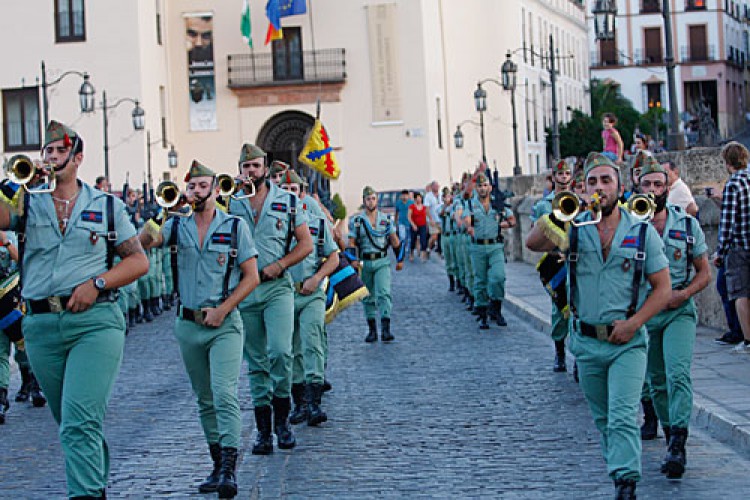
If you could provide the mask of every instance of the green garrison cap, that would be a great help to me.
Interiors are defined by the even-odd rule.
[[[377,192],[370,186],[365,186],[362,194],[363,198],[374,194]]]
[[[553,173],[562,172],[571,172],[571,169],[569,163],[565,160],[563,159],[556,162],[553,168]]]
[[[641,178],[645,175],[655,173],[660,173],[667,177],[667,172],[657,160],[652,156],[648,154],[643,160],[641,164],[641,170],[639,178]]]
[[[489,181],[488,177],[484,174],[479,174],[476,178],[476,184],[478,185],[482,184],[489,183]]]
[[[278,160],[275,160],[271,163],[269,175],[272,176],[290,169],[290,165],[282,161]]]
[[[253,159],[266,157],[266,152],[257,146],[249,143],[245,143],[242,147],[239,162],[241,164],[245,162]]]
[[[281,180],[281,184],[297,184],[301,186],[306,185],[306,183],[292,168],[288,168],[282,172],[284,172]]]
[[[45,133],[44,147],[54,141],[63,140],[66,147],[70,147],[73,143],[72,141],[77,137],[77,133],[67,126],[59,122],[53,120],[48,123]]]
[[[189,182],[192,178],[197,177],[215,177],[216,173],[196,160],[193,160],[190,168],[185,178],[185,182]]]
[[[612,168],[619,176],[619,167],[613,162],[608,158],[602,154],[597,152],[591,152],[586,159],[584,167],[584,177],[587,178],[590,171],[594,168],[602,166],[606,166]]]

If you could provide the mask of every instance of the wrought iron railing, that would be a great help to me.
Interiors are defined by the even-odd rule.
[[[286,54],[286,58],[276,57],[272,53],[254,54],[228,54],[228,87],[249,87],[267,85],[292,84],[326,82],[341,82],[346,81],[345,49],[328,49]]]
[[[693,47],[689,46],[680,46],[680,62],[701,62],[716,61],[716,53],[715,46],[712,44],[702,46],[697,46]]]

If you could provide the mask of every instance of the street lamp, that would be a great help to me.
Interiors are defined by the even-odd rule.
[[[168,164],[171,169],[175,169],[178,165],[178,155],[173,144],[165,138],[162,138],[151,141],[150,136],[150,131],[147,131],[146,136],[147,134],[147,175],[148,189],[150,193],[153,186],[152,173],[151,164],[152,166],[151,146],[162,142],[163,147],[170,146],[170,150],[167,154]]]
[[[457,149],[462,149],[464,145],[464,136],[460,126],[467,124],[471,124],[480,127],[480,131],[483,131],[480,135],[482,154],[483,162],[484,160],[486,164],[485,155],[485,146],[483,130],[483,124],[481,121],[478,123],[472,120],[469,119],[461,121],[457,126],[456,132],[454,134],[454,144]],[[481,118],[481,112],[480,115]]]
[[[135,131],[143,130],[145,125],[145,111],[141,108],[138,100],[130,98],[122,98],[118,100],[113,104],[108,104],[107,99],[106,91],[102,91],[102,103],[101,108],[103,112],[104,146],[104,174],[109,180],[109,152],[108,129],[108,112],[125,102],[130,102],[135,105],[131,114],[133,127]]]
[[[84,79],[79,91],[80,108],[82,113],[89,113],[94,111],[95,105],[94,103],[95,89],[89,80],[89,76],[87,72],[81,72],[73,70],[67,71],[51,82],[47,82],[46,66],[44,61],[41,62],[41,82],[43,105],[43,123],[45,130],[49,120],[49,105],[48,88],[58,84],[66,77],[72,74],[78,75]]]
[[[506,59],[501,68],[502,86],[504,90],[511,92],[512,121],[514,148],[514,160],[513,175],[521,175],[522,171],[519,162],[517,123],[515,99],[515,92],[517,80],[517,65],[512,61],[510,51],[506,55]]]
[[[615,22],[617,10],[616,0],[597,0],[592,10],[594,17],[594,27],[597,40],[614,40],[615,34]]]
[[[480,128],[481,143],[482,149],[482,160],[486,165],[486,154],[484,132],[484,123],[483,114],[487,109],[487,105],[486,101],[487,93],[482,87],[482,82],[477,82],[477,88],[474,93],[475,108],[479,112],[480,120],[479,124]]]

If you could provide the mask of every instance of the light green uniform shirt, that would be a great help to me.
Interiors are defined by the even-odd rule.
[[[507,207],[504,207],[502,216],[490,205],[489,210],[485,210],[481,202],[477,199],[467,203],[467,208],[464,210],[463,217],[469,217],[473,216],[474,238],[479,239],[491,239],[498,238],[500,234],[500,229],[499,225],[502,220],[507,219],[513,215],[511,210]]]
[[[333,238],[332,233],[332,229],[324,213],[315,200],[311,196],[306,196],[301,200],[302,208],[305,212],[309,230],[311,234],[313,242],[313,251],[304,259],[299,263],[290,269],[293,281],[297,283],[301,283],[312,276],[319,269],[322,259],[332,253],[339,249]],[[322,228],[322,237],[320,232]]]
[[[246,221],[254,238],[258,254],[258,267],[259,271],[286,254],[285,249],[292,207],[289,199],[294,198],[295,209],[297,212],[295,218],[295,228],[307,223],[306,216],[296,195],[281,189],[273,183],[267,182],[269,190],[256,224],[256,222],[249,199],[231,200],[229,207],[229,213],[239,216]]]
[[[389,235],[395,231],[393,223],[388,215],[378,210],[376,217],[375,227],[372,226],[365,211],[353,216],[349,223],[349,237],[354,239],[359,250],[360,256],[364,253],[372,253],[383,252],[387,250],[389,243]]]
[[[639,285],[639,297],[636,309],[640,308],[647,297],[649,288],[647,276],[668,267],[668,262],[663,250],[664,246],[656,230],[648,223],[639,221],[626,210],[618,206],[621,213],[621,220],[615,232],[606,263],[603,259],[599,236],[595,225],[579,226],[578,257],[576,268],[577,285],[572,302],[581,321],[591,324],[610,324],[614,321],[626,319],[627,311],[632,299],[631,294],[640,226],[647,223],[644,249],[645,253],[644,273]],[[591,212],[586,210],[577,220],[591,220]],[[570,283],[570,264],[569,267],[568,286]]]
[[[244,220],[229,215],[220,210],[216,210],[216,215],[209,226],[202,245],[199,245],[198,231],[194,216],[180,219],[178,230],[178,243],[177,260],[179,277],[178,281],[180,301],[188,309],[198,309],[206,307],[214,307],[221,303],[224,279],[226,273],[231,245],[232,220],[239,220],[237,228],[237,256],[235,265],[231,272],[228,289],[228,295],[236,288],[241,276],[240,264],[258,255],[250,230]],[[168,247],[173,224],[176,219],[172,217],[162,227],[163,247]],[[171,255],[167,254],[165,258],[171,259]]]
[[[534,204],[532,208],[532,213],[530,214],[530,218],[532,222],[536,222],[539,218],[546,214],[552,213],[552,202],[556,194],[554,191],[553,191],[545,196]]]
[[[52,296],[70,296],[76,286],[106,272],[107,209],[106,197],[110,195],[79,181],[80,191],[73,207],[65,234],[61,235],[51,194],[30,194],[27,221],[25,251],[23,265],[24,278],[23,295],[26,300],[37,300]],[[130,221],[124,205],[120,199],[114,198],[115,247],[135,236],[136,232]],[[18,216],[12,215],[10,228],[17,231],[20,220]]]
[[[682,209],[667,203],[667,218],[662,236],[665,247],[664,251],[669,262],[670,274],[673,289],[682,288],[690,283],[685,281],[689,274],[687,259],[687,235],[686,224],[690,224],[690,231],[694,241],[692,248],[692,254],[694,259],[706,254],[708,250],[704,234],[697,220]]]

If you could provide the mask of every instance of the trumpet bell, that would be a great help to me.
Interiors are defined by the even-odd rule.
[[[249,198],[255,196],[256,193],[254,184],[251,182],[247,182],[244,180],[235,178],[228,174],[221,174],[217,176],[217,184],[219,187],[219,196],[225,198],[231,198],[237,200]],[[240,194],[246,186],[250,186],[250,194]]]
[[[32,194],[36,194],[49,193],[53,192],[56,186],[56,181],[54,171],[54,165],[50,164],[40,167],[26,155],[19,154],[11,157],[4,165],[4,172],[10,181],[23,186],[26,191]],[[47,179],[47,188],[35,188],[29,186],[37,176],[40,170]]]
[[[157,202],[162,208],[171,208],[175,206],[180,202],[181,192],[178,186],[174,182],[168,181],[164,181],[159,184],[154,194]]]
[[[647,221],[654,217],[656,210],[656,204],[653,195],[649,193],[650,194],[639,194],[631,196],[628,200],[626,206],[627,210],[635,217],[638,219]]]
[[[580,212],[581,202],[579,198],[575,193],[568,191],[563,191],[563,192],[556,194],[552,201],[552,210],[555,217],[562,222],[569,222],[576,218],[579,212]]]

